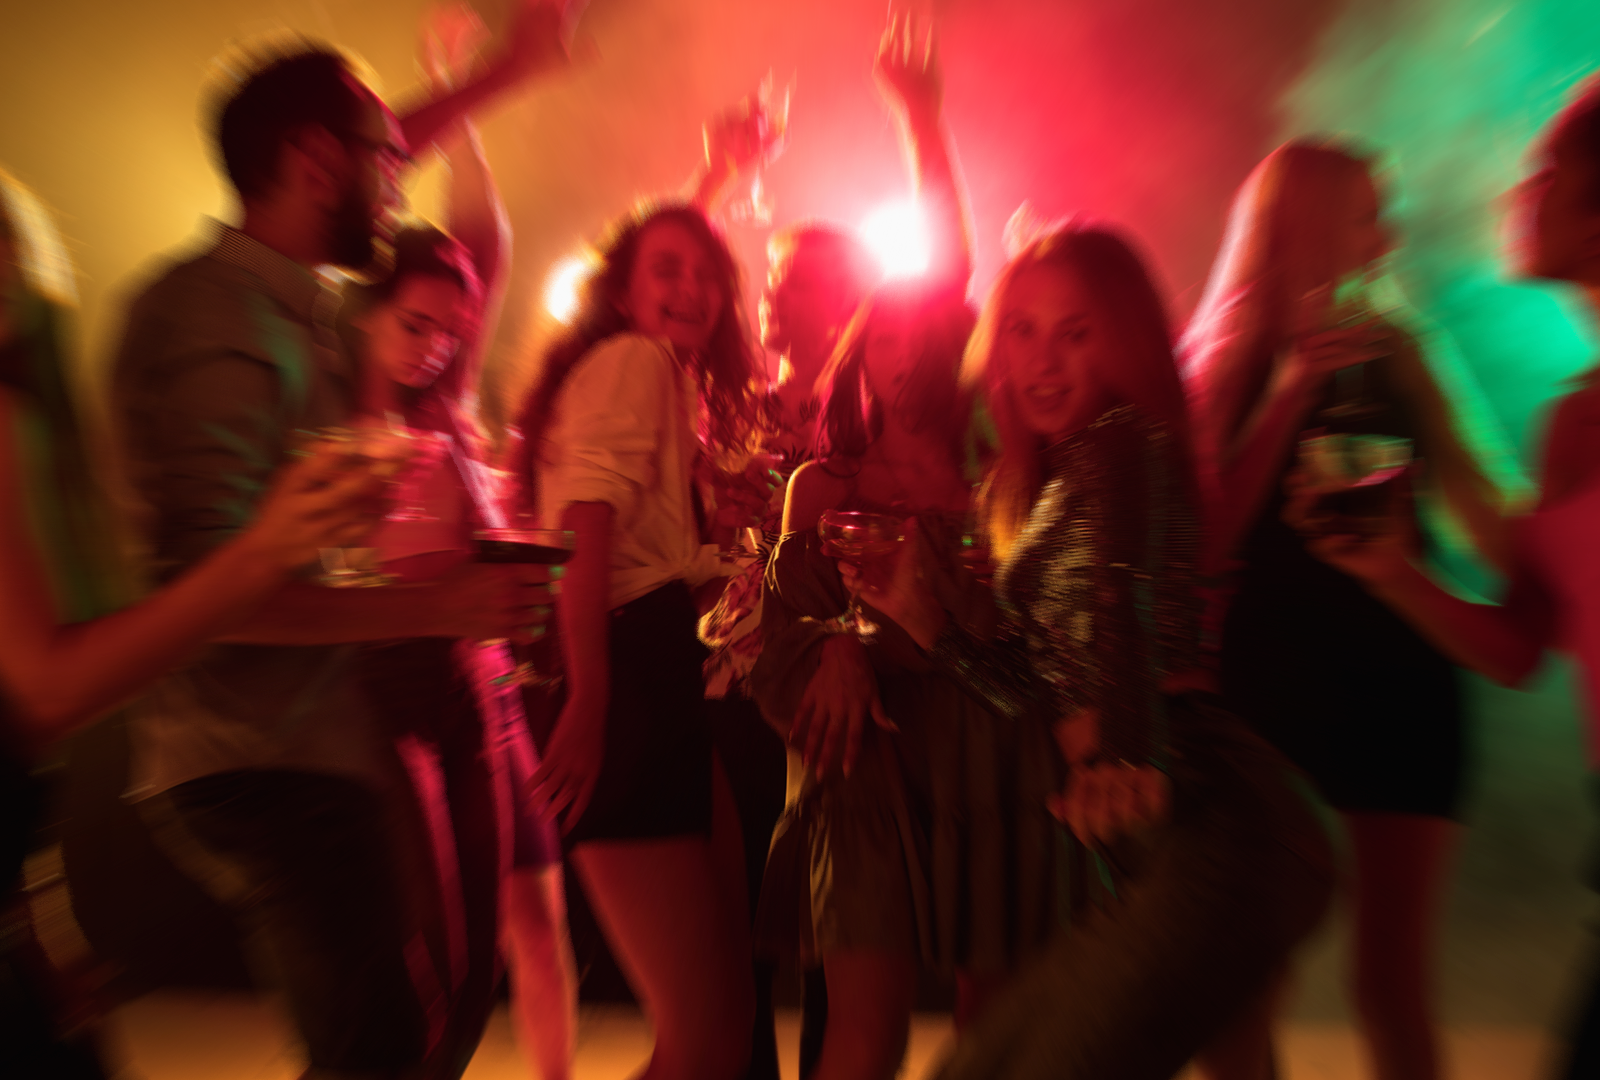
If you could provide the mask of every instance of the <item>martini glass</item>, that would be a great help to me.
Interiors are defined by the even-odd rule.
[[[861,569],[873,562],[893,554],[904,540],[904,519],[893,515],[829,510],[823,513],[817,527],[824,554]],[[847,614],[840,619],[841,625],[853,632],[864,641],[870,641],[878,632],[878,626],[866,617],[859,598],[852,598]]]

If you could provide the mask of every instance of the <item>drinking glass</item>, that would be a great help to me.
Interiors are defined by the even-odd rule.
[[[829,510],[823,513],[817,527],[824,554],[860,568],[871,562],[892,555],[904,539],[904,519],[893,515]],[[841,625],[849,629],[864,641],[870,641],[878,631],[878,627],[866,617],[858,598],[852,598],[847,614],[840,619]]]
[[[476,530],[473,534],[474,562],[495,564],[533,564],[558,565],[569,561],[576,549],[576,532],[564,530],[504,528]]]
[[[355,427],[331,426],[298,433],[296,453],[311,443],[333,443],[343,445],[352,456],[369,462],[373,474],[393,486],[409,479],[408,468],[418,449],[430,445],[423,435],[379,423]],[[392,584],[397,578],[382,571],[379,565],[380,552],[374,547],[319,548],[320,572],[311,579],[316,584],[339,588],[372,587]],[[443,458],[441,453],[433,457],[434,465]]]
[[[1311,512],[1311,523],[1324,532],[1370,536],[1380,531],[1390,514],[1395,482],[1413,462],[1413,440],[1398,436],[1356,433],[1306,434],[1299,443],[1299,461],[1309,483],[1324,491]]]

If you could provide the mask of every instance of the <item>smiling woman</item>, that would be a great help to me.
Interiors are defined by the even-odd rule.
[[[759,358],[743,318],[737,269],[725,245],[698,209],[648,205],[623,219],[602,243],[569,328],[544,358],[543,373],[522,413],[527,457],[519,471],[546,526],[576,532],[578,549],[568,568],[559,611],[567,695],[537,776],[540,793],[562,819],[565,842],[602,926],[658,1033],[649,1077],[733,1078],[746,1066],[753,1013],[741,847],[731,792],[714,759],[705,711],[694,592],[704,585],[720,593],[721,564],[706,542],[709,511],[696,478],[702,456],[741,467],[763,422]]]

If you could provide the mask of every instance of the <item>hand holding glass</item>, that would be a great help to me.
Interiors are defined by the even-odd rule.
[[[893,554],[904,540],[904,519],[891,515],[829,510],[822,515],[817,527],[823,553],[859,568]],[[859,598],[853,597],[847,615],[841,619],[841,624],[865,641],[877,634],[878,627],[865,617]]]

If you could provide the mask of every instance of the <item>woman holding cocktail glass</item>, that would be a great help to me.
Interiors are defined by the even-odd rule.
[[[1200,542],[1185,406],[1162,305],[1139,259],[1113,231],[1069,224],[1032,241],[1001,273],[967,352],[969,384],[984,391],[1000,435],[1000,455],[986,483],[980,520],[999,562],[994,583],[1001,618],[988,630],[972,626],[937,588],[936,559],[920,520],[889,565],[844,575],[865,601],[911,635],[930,668],[986,704],[997,721],[1031,726],[1058,745],[1068,780],[1049,805],[1074,833],[1072,924],[1006,986],[959,1042],[940,1076],[998,1078],[1168,1078],[1204,1050],[1213,1076],[1266,1077],[1271,1063],[1232,1058],[1228,1036],[1265,996],[1276,967],[1321,918],[1332,884],[1330,845],[1311,794],[1289,764],[1203,691],[1195,578]]]
[[[1416,458],[1411,481],[1440,496],[1489,561],[1502,560],[1500,496],[1464,444],[1418,345],[1383,302],[1383,264],[1392,244],[1368,161],[1334,145],[1295,141],[1278,149],[1260,164],[1237,196],[1225,245],[1182,346],[1199,455],[1213,494],[1209,573],[1238,565],[1219,643],[1222,689],[1230,707],[1310,774],[1346,822],[1353,848],[1354,947],[1352,986],[1359,1016],[1381,1078],[1430,1078],[1439,1071],[1430,981],[1433,928],[1457,828],[1463,769],[1463,704],[1454,665],[1352,579],[1312,557],[1303,538],[1282,520],[1285,476],[1297,468],[1315,480],[1352,484],[1319,507],[1332,531],[1355,531],[1384,514],[1390,478]]]
[[[824,372],[815,460],[797,471],[789,487],[782,537],[769,566],[763,621],[765,645],[752,677],[758,701],[791,743],[790,798],[773,840],[757,921],[758,946],[824,967],[830,1012],[816,1073],[819,1078],[891,1078],[902,1062],[918,968],[958,975],[957,1023],[966,1027],[990,991],[1049,938],[1055,911],[1054,829],[1044,803],[1057,778],[1047,730],[995,717],[928,666],[902,628],[850,597],[834,560],[871,563],[896,549],[907,517],[915,514],[935,541],[938,588],[954,609],[980,631],[993,621],[988,592],[966,571],[962,556],[972,489],[966,466],[971,398],[958,388],[959,359],[972,321],[959,288],[911,282],[883,285],[862,304]]]

